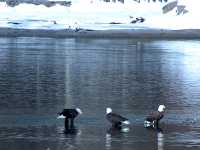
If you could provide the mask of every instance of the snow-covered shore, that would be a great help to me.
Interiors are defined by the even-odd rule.
[[[73,0],[71,6],[69,7],[58,5],[51,7],[47,7],[43,5],[24,4],[24,3],[18,5],[14,7],[7,6],[5,2],[0,2],[0,36],[28,36],[63,37],[79,36],[102,37],[138,37],[142,36],[149,37],[180,37],[189,38],[193,37],[195,38],[199,37],[200,23],[198,17],[199,13],[199,9],[198,7],[200,3],[196,0],[177,0],[177,4],[182,8],[185,7],[187,13],[177,14],[177,7],[173,8],[170,12],[164,14],[162,8],[167,3],[149,3],[142,0],[140,4],[132,0],[126,0],[123,4],[119,2],[113,3],[112,2],[108,3],[98,0]],[[142,18],[145,20],[137,22],[137,18]],[[75,29],[81,29],[77,33]],[[168,0],[172,2],[176,0]]]

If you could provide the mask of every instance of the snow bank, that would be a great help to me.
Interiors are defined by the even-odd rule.
[[[47,7],[43,5],[21,4],[15,7],[8,7],[5,3],[1,2],[0,5],[0,27],[22,28],[29,29],[62,29],[71,28],[73,29],[78,27],[83,28],[100,30],[117,29],[132,29],[145,28],[168,29],[200,29],[200,20],[198,20],[199,8],[200,1],[196,0],[178,0],[178,5],[185,6],[185,8],[188,12],[184,14],[182,13],[177,16],[177,8],[175,8],[171,11],[163,15],[162,8],[166,3],[159,3],[161,2],[154,3],[152,2],[150,3],[143,1],[140,3],[130,0],[125,0],[125,4],[118,2],[114,3],[112,2],[108,3],[98,0],[73,0],[72,5],[68,7],[57,5],[51,7]],[[146,20],[142,23],[138,23],[132,24],[129,22],[138,17],[142,17]]]

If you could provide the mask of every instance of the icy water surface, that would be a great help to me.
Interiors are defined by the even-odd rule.
[[[174,40],[147,40],[125,39],[61,39],[39,38],[0,38],[0,150],[64,150],[68,149],[73,150],[171,150],[199,149],[200,144],[200,41],[190,40],[184,41]],[[65,107],[80,107],[84,113],[75,120],[76,129],[64,134],[64,120],[56,120],[57,114]],[[147,113],[153,110],[156,110],[159,104],[165,104],[167,108],[165,116],[161,122],[161,130],[145,129],[143,126],[143,121]],[[106,107],[112,107],[114,111],[123,115],[130,119],[131,123],[128,131],[120,131],[112,128],[105,118],[105,111]]]

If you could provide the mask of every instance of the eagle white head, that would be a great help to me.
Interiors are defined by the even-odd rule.
[[[110,108],[106,108],[106,114],[108,114],[112,112],[112,109]]]
[[[158,112],[164,112],[166,108],[165,105],[159,105],[158,110]]]

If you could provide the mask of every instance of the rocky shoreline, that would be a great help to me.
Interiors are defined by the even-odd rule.
[[[38,29],[22,29],[4,28],[0,28],[0,37],[39,37],[60,38],[76,38],[80,37],[89,38],[149,38],[147,39],[156,38],[169,38],[190,39],[196,39],[200,38],[200,29],[193,29],[173,30],[153,29],[133,29],[103,30],[91,30],[81,29],[77,30],[67,29],[54,30]]]

